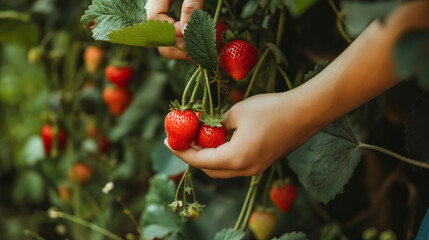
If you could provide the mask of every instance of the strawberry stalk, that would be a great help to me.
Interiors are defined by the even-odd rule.
[[[207,72],[207,70],[205,69],[203,70],[204,72],[206,84],[208,95],[210,106],[210,114],[212,117],[214,113],[213,110],[213,105],[211,93],[209,79]]]
[[[263,173],[256,175],[251,178],[250,186],[248,191],[244,202],[239,216],[237,220],[235,225],[234,230],[235,231],[239,230],[241,225],[241,229],[245,230],[247,226],[248,219],[253,208],[254,203],[259,182],[263,174]],[[247,221],[242,221],[245,220]]]
[[[199,87],[200,82],[203,74],[202,74],[201,70],[198,75],[197,81],[192,94],[190,102],[191,102],[191,103],[195,101],[196,94]]]
[[[245,100],[249,95],[250,91],[253,85],[257,75],[259,72],[261,66],[263,62],[267,56],[269,52],[269,49],[267,48],[261,57],[256,65],[254,72],[251,79],[249,83],[249,85],[246,91],[244,98]]]
[[[273,177],[275,170],[276,167],[271,165],[270,170],[266,183],[264,187],[263,198],[262,202],[262,206],[265,207],[267,206],[268,195],[269,195],[268,193],[271,186]]]
[[[293,87],[291,83],[289,78],[284,70],[279,66],[277,66],[277,70],[280,72],[284,79],[287,85],[289,90],[291,90]]]
[[[182,106],[185,106],[186,104],[186,100],[187,92],[188,92],[191,85],[194,80],[198,75],[199,73],[202,69],[200,66],[194,73],[189,80],[187,84],[183,93],[182,100]]]
[[[219,18],[220,12],[222,5],[222,1],[224,0],[218,0],[217,6],[215,14],[213,21],[215,24],[216,24]]]
[[[238,28],[235,16],[232,11],[230,6],[227,1],[228,0],[224,0],[224,3],[233,21],[234,27],[237,32],[238,30]]]
[[[255,184],[254,189],[250,198],[250,200],[245,217],[243,221],[241,230],[244,231],[246,230],[249,220],[250,217],[254,207],[255,199],[256,201],[256,196],[258,189],[260,180],[263,174],[262,172],[261,174],[257,175]]]
[[[279,179],[283,179],[283,174],[282,167],[279,161],[278,161],[274,163],[274,166],[277,170],[277,172]]]

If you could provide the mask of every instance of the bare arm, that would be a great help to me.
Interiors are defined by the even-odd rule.
[[[285,93],[265,94],[257,95],[235,105],[227,112],[224,124],[228,131],[233,133],[231,140],[217,148],[197,150],[193,148],[183,151],[171,151],[190,165],[201,169],[210,176],[216,178],[228,178],[238,176],[248,176],[257,174],[268,168],[271,164],[295,149],[328,124],[387,90],[399,82],[394,73],[393,61],[391,56],[393,48],[401,35],[412,29],[429,29],[429,1],[415,1],[400,6],[391,14],[385,23],[374,22],[336,59],[323,71],[311,80],[299,87]]]

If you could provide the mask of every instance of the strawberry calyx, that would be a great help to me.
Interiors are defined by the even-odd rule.
[[[113,60],[109,62],[111,63],[108,65],[112,65],[118,68],[132,67],[132,66],[129,62],[116,59]]]
[[[224,119],[224,118],[223,114],[210,114],[210,115],[205,112],[203,112],[200,118],[200,121],[205,125],[212,127],[223,127],[222,122]]]
[[[250,43],[253,44],[253,39],[251,33],[248,31],[244,31],[246,32],[239,33],[236,31],[233,32],[233,31],[229,29],[222,33],[222,42],[225,44],[235,40],[242,40]]]
[[[255,206],[255,210],[259,212],[268,213],[275,213],[275,209],[274,208],[270,208],[265,206],[260,205],[256,205],[258,206]]]
[[[289,178],[283,178],[285,179],[280,179],[275,181],[272,183],[272,187],[281,187],[288,184],[292,183],[292,180]]]

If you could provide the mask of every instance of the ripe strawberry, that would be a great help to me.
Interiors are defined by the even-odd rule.
[[[186,110],[182,111],[177,109],[169,112],[166,117],[164,123],[169,145],[172,149],[177,150],[185,150],[190,146],[194,139],[197,133],[199,126],[199,119],[197,115],[191,110]]]
[[[245,92],[242,90],[237,89],[233,89],[231,92],[231,96],[230,96],[232,103],[236,104],[237,103],[243,100],[245,95]]]
[[[221,145],[225,142],[226,130],[224,126],[222,125],[221,127],[215,126],[211,126],[203,124],[198,132],[196,139],[197,144],[204,148],[215,148]]]
[[[222,33],[228,30],[229,29],[228,25],[222,22],[217,22],[216,29],[216,37],[217,45],[218,49],[221,49],[224,45],[223,41],[222,40]]]
[[[103,94],[103,98],[113,115],[117,116],[121,115],[131,102],[132,100],[132,93],[125,89],[120,88],[116,88],[108,87],[104,89]]]
[[[44,146],[45,153],[46,155],[50,155],[54,138],[54,133],[52,125],[51,125],[47,123],[42,127],[41,131],[41,135]],[[66,145],[67,139],[67,135],[65,131],[61,129],[57,132],[56,136],[57,140],[57,149],[64,149]]]
[[[101,64],[103,59],[103,52],[99,47],[95,46],[90,46],[85,50],[84,55],[84,61],[87,71],[91,73],[95,73]]]
[[[254,210],[249,220],[249,227],[252,232],[257,240],[264,240],[269,239],[269,238],[272,234],[276,226],[277,219],[275,214],[273,212],[266,210]]]
[[[73,183],[74,180],[75,182],[75,177],[79,184],[82,184],[88,182],[91,178],[93,174],[93,172],[91,168],[85,164],[81,163],[75,163],[68,171],[68,177],[69,181]]]
[[[128,86],[132,79],[134,75],[134,71],[132,67],[128,66],[120,67],[111,64],[107,66],[105,70],[105,74],[108,80],[114,84],[119,88],[124,88]]]
[[[273,203],[283,212],[285,213],[289,212],[296,198],[297,193],[294,184],[289,181],[291,180],[285,180],[283,181],[275,182],[271,188],[270,191],[270,198]]]
[[[227,72],[236,80],[240,80],[244,78],[256,64],[258,56],[258,52],[256,48],[251,44],[245,41],[241,40],[235,40],[226,44],[221,50],[219,54],[219,62],[221,67]]]

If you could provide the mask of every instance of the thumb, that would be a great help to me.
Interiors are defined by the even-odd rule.
[[[180,23],[181,23],[182,33],[183,34],[186,27],[186,25],[190,20],[192,14],[194,10],[201,9],[204,7],[204,0],[184,0],[182,7]]]

